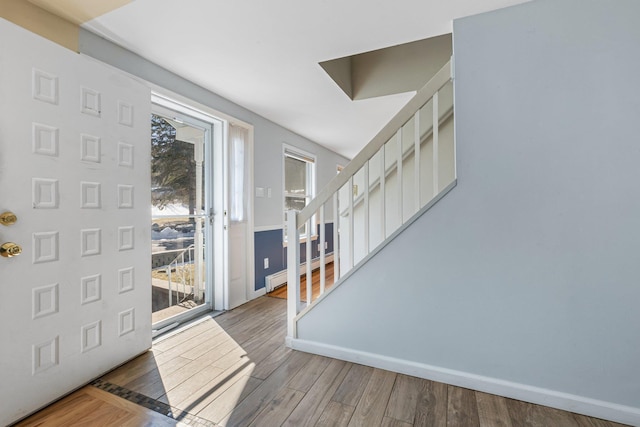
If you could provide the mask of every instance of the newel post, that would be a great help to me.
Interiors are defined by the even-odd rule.
[[[287,250],[287,338],[291,339],[295,338],[295,328],[294,319],[300,311],[300,246],[299,241],[300,235],[297,222],[297,211],[290,209],[287,213],[287,242],[288,240]]]

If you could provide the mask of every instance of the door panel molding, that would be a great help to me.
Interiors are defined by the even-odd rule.
[[[0,37],[12,43],[0,43],[0,94],[0,209],[14,211],[19,221],[1,230],[0,238],[20,243],[25,251],[19,256],[2,259],[0,354],[7,387],[0,388],[0,425],[10,424],[143,352],[151,346],[150,266],[149,224],[150,212],[143,201],[150,189],[148,143],[149,139],[150,89],[143,84],[110,67],[70,51],[9,22],[0,19]],[[118,105],[129,104],[132,121],[129,126],[118,122]],[[127,145],[129,165],[119,163],[118,144]]]

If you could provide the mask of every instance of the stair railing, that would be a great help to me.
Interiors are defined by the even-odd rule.
[[[313,241],[317,241],[320,260],[319,275],[319,293],[321,298],[327,289],[325,264],[326,258],[326,213],[333,212],[333,247],[334,283],[340,279],[419,211],[437,200],[455,185],[455,150],[453,136],[453,91],[451,63],[449,61],[394,117],[317,196],[301,211],[287,211],[287,228],[288,242],[300,241],[301,230],[307,230],[306,243],[306,311],[313,303],[311,256]],[[288,338],[296,338],[296,317],[302,315],[300,261],[300,245],[289,243],[287,257],[287,292]],[[448,123],[446,134],[440,135],[443,125]],[[310,235],[317,224],[318,236]]]

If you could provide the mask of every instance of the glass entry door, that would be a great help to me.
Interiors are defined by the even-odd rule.
[[[151,184],[152,222],[151,226],[152,248],[152,321],[156,331],[212,308],[211,273],[207,267],[210,263],[207,259],[212,253],[206,246],[211,236],[209,216],[211,199],[210,152],[213,125],[164,106],[154,105],[151,117]]]

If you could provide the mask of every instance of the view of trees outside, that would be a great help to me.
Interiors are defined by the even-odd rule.
[[[194,144],[176,139],[176,129],[169,120],[157,115],[151,114],[151,163],[152,197],[152,237],[153,243],[152,252],[160,252],[185,248],[194,243],[195,219],[176,216],[194,215],[196,211],[196,164],[194,156]],[[173,124],[179,126],[178,122]]]
[[[196,176],[195,172],[194,147],[192,143],[176,140],[176,129],[163,118],[152,114],[151,119],[151,141],[152,145],[151,152],[152,204],[161,210],[169,205],[181,204],[188,207],[188,214],[195,214],[195,204]]]
[[[152,246],[152,310],[154,314],[153,321],[158,321],[202,303],[202,281],[196,280],[196,266],[194,260],[199,252],[193,247],[196,240],[196,220],[192,215],[196,215],[196,173],[195,148],[194,143],[177,139],[177,135],[185,131],[198,131],[186,124],[152,114],[151,124]]]

